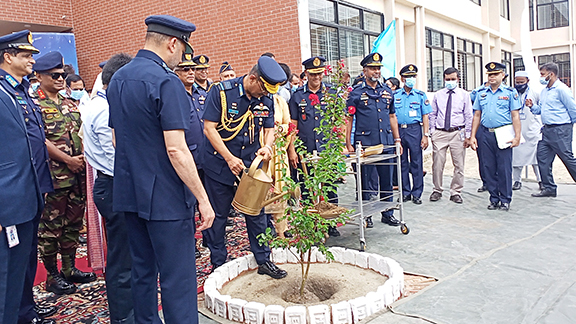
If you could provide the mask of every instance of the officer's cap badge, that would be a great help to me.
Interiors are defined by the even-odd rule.
[[[319,66],[320,64],[321,63],[319,58],[317,56],[313,61],[313,65],[315,66]]]
[[[495,64],[493,63],[490,64],[490,69],[494,69],[495,68]]]
[[[414,69],[413,65],[410,65],[408,68],[409,71],[413,71]]]
[[[205,56],[202,55],[201,57],[200,55],[199,62],[203,64],[206,63],[206,59]]]
[[[380,61],[380,55],[378,53],[374,53],[373,58],[374,61]]]

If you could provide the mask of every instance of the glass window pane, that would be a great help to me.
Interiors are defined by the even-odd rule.
[[[467,86],[467,76],[466,63],[465,65],[466,59],[466,54],[460,53],[458,53],[457,58],[457,69],[459,70],[460,74],[460,80],[459,85],[461,88],[466,90],[470,90]]]
[[[444,48],[449,49],[453,49],[453,36],[448,35],[444,34]]]
[[[427,47],[426,54],[426,71],[428,83],[428,91],[433,91],[432,81],[431,62],[431,53],[432,49],[428,48]]]
[[[551,12],[552,7],[549,5],[545,5],[547,6],[538,6],[537,9],[538,25],[538,29],[552,28],[552,10]]]
[[[331,22],[335,22],[335,15],[334,4],[332,1],[322,0],[309,0],[309,14],[311,19],[316,19]]]
[[[381,15],[368,12],[364,12],[364,29],[368,31],[374,32],[380,34],[383,30]]]
[[[360,21],[360,10],[339,4],[338,7],[338,14],[339,24],[342,25],[352,27],[361,28]]]
[[[360,65],[360,61],[364,58],[364,49],[363,34],[360,32],[356,32],[344,30],[341,29],[339,37],[340,47],[340,58],[344,59],[346,66],[348,66],[351,77],[359,74],[362,68]],[[336,63],[335,61],[330,64]]]
[[[448,51],[444,51],[444,62],[443,66],[444,70],[449,67],[453,67],[454,66],[453,61],[453,53]]]
[[[377,38],[377,36],[369,35],[364,35],[364,56],[369,55],[367,54],[371,53],[372,49]]]
[[[435,31],[431,31],[431,44],[432,46],[436,46],[440,47],[442,46],[441,41],[441,35],[440,33]]]
[[[435,49],[432,49],[432,91],[437,91],[442,88],[443,80],[443,68],[444,70],[443,61],[443,51]]]
[[[471,55],[467,55],[466,58],[467,81],[467,84],[470,89],[471,90],[475,88],[476,87],[475,83],[476,79],[475,57]]]
[[[553,27],[559,27],[568,26],[568,19],[569,13],[568,6],[568,2],[563,2],[561,3],[557,3],[552,5],[553,7],[552,11],[553,13]]]
[[[462,51],[464,51],[464,40],[458,38],[457,41],[457,50]]]
[[[475,76],[474,80],[474,84],[472,85],[470,90],[472,90],[478,87],[482,84],[482,78],[484,74],[483,72],[482,59],[482,58],[477,56],[474,58],[475,62],[475,68],[474,72]]]
[[[333,28],[319,25],[311,24],[311,47],[313,56],[318,55],[325,57],[329,61],[334,61],[338,60],[338,43],[337,32],[336,28]]]
[[[537,0],[536,3],[539,4],[545,4],[550,3],[553,1],[551,0]]]

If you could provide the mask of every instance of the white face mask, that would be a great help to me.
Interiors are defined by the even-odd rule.
[[[405,81],[405,85],[409,88],[414,88],[414,87],[416,84],[416,78],[414,77],[409,77],[411,78],[406,78]]]
[[[549,82],[549,80],[547,80],[547,76],[541,76],[540,79],[540,83],[543,85],[547,85]]]
[[[452,81],[445,81],[445,85],[447,89],[452,90],[456,88],[458,86],[457,81],[458,80],[454,80]]]

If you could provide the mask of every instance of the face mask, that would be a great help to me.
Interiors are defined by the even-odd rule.
[[[35,91],[39,88],[40,84],[41,83],[33,83],[35,84],[31,84],[30,86],[33,92],[34,91]]]
[[[515,86],[516,90],[520,93],[524,93],[526,90],[528,86],[527,82],[526,84],[516,84]]]
[[[292,85],[291,90],[293,92],[294,92],[298,89],[298,85]]]
[[[457,86],[457,80],[452,80],[454,81],[445,81],[445,85],[447,89],[452,90],[456,88]]]
[[[75,100],[79,100],[84,97],[84,96],[86,92],[85,90],[71,90],[71,92],[70,97]]]
[[[549,80],[547,80],[547,76],[541,76],[540,79],[540,83],[543,85],[547,85],[549,82]]]
[[[66,90],[64,88],[62,91],[61,89],[58,93],[62,96],[66,98],[68,98],[69,97]]]
[[[414,88],[414,87],[416,83],[416,78],[412,77],[413,78],[406,78],[405,81],[405,86],[407,86],[409,88]]]

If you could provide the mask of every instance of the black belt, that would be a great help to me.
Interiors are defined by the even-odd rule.
[[[421,126],[420,125],[420,123],[418,122],[410,124],[399,124],[400,129],[401,128],[406,128],[411,127],[415,125]]]
[[[452,127],[447,129],[445,128],[438,128],[439,130],[447,132],[451,132],[458,131],[466,127],[464,126],[459,126],[455,127]]]
[[[113,178],[113,176],[108,175],[100,171],[97,171],[97,176],[100,177],[109,178]]]
[[[543,127],[548,128],[563,126],[567,125],[571,125],[573,123],[566,123],[562,124],[544,124]]]

